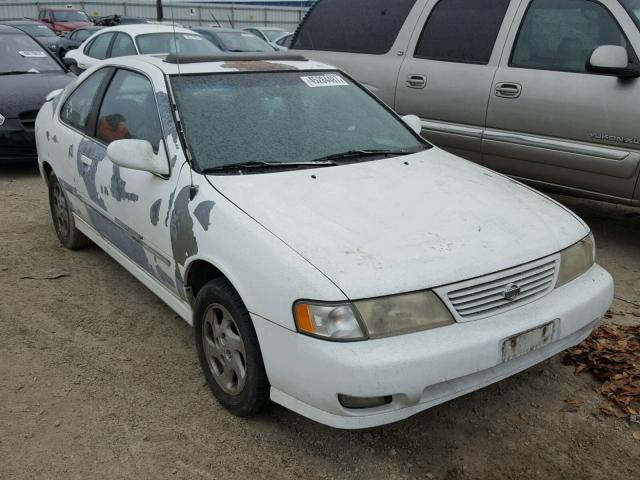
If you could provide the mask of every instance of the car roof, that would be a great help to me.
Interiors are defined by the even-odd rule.
[[[93,25],[95,26],[87,26],[79,27],[72,31],[74,31],[74,32],[79,30],[96,31],[101,30],[106,28],[108,27],[101,26],[97,26]]]
[[[36,25],[41,25],[46,26],[42,23],[34,20],[23,19],[25,20],[16,20],[4,21],[0,21],[0,24],[9,25],[27,25],[31,24]]]
[[[176,55],[146,55],[119,57],[102,61],[103,66],[110,65],[147,70],[154,67],[161,70],[165,75],[216,73],[235,73],[239,71],[256,72],[295,70],[337,70],[332,66],[312,60],[308,60],[299,55],[293,55],[282,52],[264,53],[243,53],[221,52],[214,55],[206,56],[198,56],[182,55],[176,59]],[[177,62],[182,59],[182,63]]]
[[[17,28],[10,25],[2,24],[0,24],[0,33],[6,33],[17,34],[26,35],[23,31]]]
[[[120,25],[108,27],[104,29],[110,32],[124,32],[134,36],[152,33],[174,33],[194,33],[192,30],[180,27],[174,27],[170,25],[148,24],[129,24],[125,25]]]
[[[192,27],[192,30],[197,31],[205,30],[206,31],[210,31],[214,33],[243,33],[247,34],[245,30],[230,28],[208,27]]]

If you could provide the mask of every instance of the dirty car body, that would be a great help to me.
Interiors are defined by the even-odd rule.
[[[76,82],[42,108],[36,126],[42,176],[59,178],[77,228],[122,264],[190,324],[201,325],[200,308],[209,281],[225,281],[240,300],[255,333],[271,399],[307,417],[338,428],[365,428],[396,421],[524,370],[585,338],[609,306],[613,295],[612,279],[594,260],[594,244],[588,227],[569,211],[543,195],[515,181],[431,146],[349,76],[327,65],[290,56],[233,56],[216,58],[182,58],[179,65],[171,59],[147,56],[110,59],[84,73]],[[155,173],[124,167],[137,161],[126,156],[128,145],[131,157],[153,155]]]

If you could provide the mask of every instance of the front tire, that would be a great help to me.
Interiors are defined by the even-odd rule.
[[[194,325],[196,346],[199,362],[211,391],[220,404],[236,416],[249,416],[259,413],[268,403],[270,387],[266,373],[256,333],[247,310],[235,289],[226,280],[218,279],[205,284],[197,295],[194,311]]]
[[[69,249],[77,249],[85,247],[91,244],[91,241],[81,232],[76,227],[72,212],[63,189],[55,174],[51,173],[49,177],[49,197],[50,209],[55,230],[58,238],[62,246]]]

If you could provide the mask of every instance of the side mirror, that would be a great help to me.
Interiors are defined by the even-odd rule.
[[[614,45],[602,45],[595,49],[587,62],[586,69],[589,72],[601,74],[612,75],[625,78],[634,78],[640,76],[640,69],[629,65],[629,59],[627,50],[623,47]]]
[[[160,141],[160,146],[158,154],[154,153],[152,145],[147,140],[129,139],[114,141],[108,145],[107,152],[107,156],[110,161],[115,164],[127,168],[148,172],[159,175],[165,176],[169,174],[168,158],[164,147],[164,143]]]
[[[402,119],[405,124],[409,126],[416,134],[420,135],[422,130],[422,122],[420,118],[418,116],[414,115],[406,115],[402,117]]]
[[[63,92],[63,89],[57,89],[52,91],[47,95],[45,100],[48,102],[51,101],[56,98],[59,94]]]
[[[73,58],[70,58],[65,56],[62,60],[65,65],[70,68],[75,67],[77,67],[77,60]]]

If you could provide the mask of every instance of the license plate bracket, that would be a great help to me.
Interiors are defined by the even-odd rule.
[[[548,345],[553,339],[555,327],[555,321],[553,321],[530,330],[515,335],[504,340],[502,344],[502,360],[505,362],[527,354]]]

